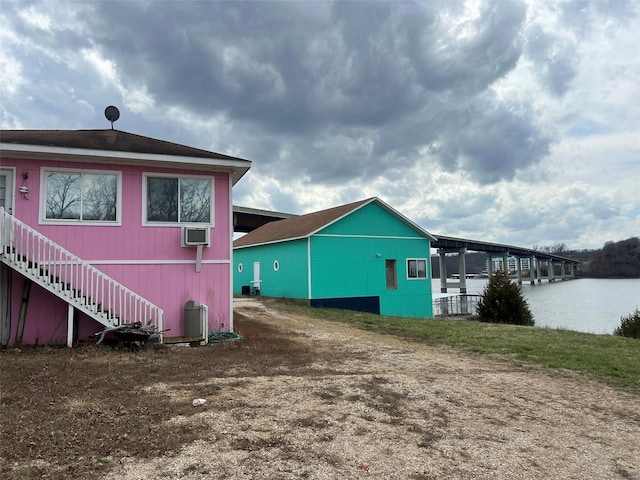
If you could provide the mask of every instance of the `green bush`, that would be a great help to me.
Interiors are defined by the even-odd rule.
[[[490,279],[483,292],[482,297],[478,304],[477,311],[479,320],[483,322],[511,324],[532,326],[535,324],[533,316],[526,301],[522,295],[521,290],[519,285],[511,281],[507,273],[502,271],[497,271]]]
[[[619,336],[623,336],[633,338],[640,338],[640,311],[637,307],[635,311],[627,316],[621,317],[621,322],[619,326],[615,329],[614,334]]]

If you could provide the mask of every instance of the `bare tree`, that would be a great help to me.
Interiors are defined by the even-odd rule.
[[[182,179],[180,185],[180,218],[181,222],[191,222],[206,223],[210,222],[210,210],[211,202],[210,181],[197,179]]]
[[[151,177],[147,177],[147,220],[159,222],[178,222],[178,178]]]
[[[47,174],[47,200],[46,217],[50,219],[67,219],[84,220],[115,221],[117,205],[117,174],[65,173],[56,173]]]
[[[117,196],[117,176],[105,174],[84,174],[83,179],[82,218],[84,220],[116,221]]]
[[[52,173],[47,174],[47,195],[46,218],[55,219],[80,219],[80,174]]]
[[[211,222],[211,183],[209,179],[147,177],[147,220],[151,221],[160,222],[207,223]]]
[[[544,253],[556,254],[560,254],[567,251],[566,243],[558,243],[550,246],[548,245],[534,245],[533,250]]]

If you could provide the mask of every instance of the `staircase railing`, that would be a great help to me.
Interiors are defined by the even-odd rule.
[[[162,331],[163,310],[137,294],[73,254],[13,216],[0,207],[0,243],[2,247],[2,260],[7,264],[90,316],[105,326],[115,326],[125,323],[141,322],[143,325],[154,324],[158,331]]]
[[[482,297],[481,295],[469,294],[462,294],[436,298],[433,302],[433,310],[434,316],[477,316],[477,309],[478,303]]]

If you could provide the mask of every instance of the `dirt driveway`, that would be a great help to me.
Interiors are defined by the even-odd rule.
[[[261,343],[246,343],[239,352],[248,361],[225,363],[221,356],[219,369],[197,370],[197,364],[190,364],[190,384],[177,385],[170,375],[150,374],[134,388],[134,402],[166,400],[165,415],[156,437],[175,435],[176,443],[148,454],[131,446],[111,450],[100,459],[95,452],[75,451],[87,467],[76,471],[59,459],[19,460],[3,453],[11,466],[3,471],[21,479],[26,472],[65,477],[65,473],[85,478],[134,479],[220,478],[239,479],[365,479],[640,479],[640,397],[616,391],[572,373],[555,373],[536,368],[524,369],[478,357],[359,330],[341,324],[282,314],[272,305],[240,300],[236,306],[238,324],[256,325],[262,331],[276,332]],[[93,403],[69,397],[83,416],[104,408],[106,401]],[[198,391],[208,402],[202,407],[186,406]],[[2,449],[13,448],[4,442],[21,427],[3,428]],[[19,402],[10,393],[2,400],[8,411]],[[273,337],[272,354],[260,350]],[[207,352],[218,347],[183,350]],[[262,370],[251,361],[264,363]],[[98,434],[87,431],[85,439]],[[11,364],[3,358],[3,367]]]

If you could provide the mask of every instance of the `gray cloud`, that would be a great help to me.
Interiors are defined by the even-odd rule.
[[[420,81],[428,90],[453,92],[459,94],[480,92],[514,68],[521,54],[522,41],[519,32],[526,15],[526,7],[520,2],[497,2],[483,4],[478,19],[468,20],[459,28],[463,31],[451,33],[451,25],[443,22],[424,32],[420,42],[409,43],[418,68]],[[454,10],[451,14],[454,18],[461,13]],[[460,5],[453,4],[454,8]]]
[[[527,33],[527,43],[526,50],[527,54],[535,63],[536,74],[542,83],[554,96],[562,96],[568,89],[571,81],[576,74],[577,68],[576,43],[565,36],[554,35],[544,31],[540,25],[535,24],[530,27]]]
[[[544,30],[540,24],[531,24],[526,33],[527,41],[526,53],[535,63],[536,72],[539,79],[553,95],[562,96],[568,91],[571,82],[577,73],[579,55],[578,48],[580,43],[588,39],[594,32],[603,27],[606,37],[615,36],[620,28],[627,28],[640,14],[640,4],[634,1],[620,0],[568,0],[550,6],[554,16],[558,18],[558,24],[553,31]]]
[[[437,209],[438,213],[437,220],[444,219],[455,221],[461,219],[467,221],[471,218],[478,217],[490,210],[499,207],[497,198],[494,192],[484,192],[472,194],[457,195],[453,198],[443,197],[435,198],[429,200],[430,204]]]
[[[487,88],[514,68],[522,52],[521,30],[527,8],[520,2],[482,4],[478,12],[466,18],[461,4],[449,2],[433,3],[342,2],[310,4],[309,8],[288,2],[96,2],[74,13],[81,29],[36,32],[51,49],[98,48],[104,58],[114,61],[125,85],[143,85],[158,105],[176,106],[199,115],[226,115],[232,132],[244,137],[245,156],[258,159],[271,169],[301,173],[320,183],[344,183],[356,178],[373,178],[392,167],[408,167],[424,160],[418,151],[437,140],[438,159],[448,168],[470,168],[483,183],[511,177],[517,166],[538,161],[546,151],[529,117],[516,117],[498,106],[483,104],[477,107],[479,97],[486,98]],[[473,127],[486,128],[491,121],[493,134],[486,143]],[[17,23],[21,35],[34,35],[24,23]],[[515,144],[524,139],[535,145],[523,149]],[[516,146],[517,158],[508,158],[506,150]],[[456,132],[461,128],[471,128],[461,139]],[[34,67],[33,78],[47,78]],[[502,136],[514,133],[512,141]],[[475,110],[473,119],[466,113]]]
[[[559,2],[555,8],[563,24],[577,32],[582,36],[588,34],[592,29],[594,23],[599,24],[611,20],[613,29],[617,28],[621,25],[627,25],[640,14],[640,5],[637,1],[621,0],[570,0],[568,1]]]
[[[637,1],[583,2],[413,2],[405,1],[313,2],[265,1],[219,2],[188,1],[176,2],[4,2],[0,21],[3,71],[12,73],[0,79],[0,119],[4,128],[105,128],[104,107],[112,103],[122,108],[116,128],[253,159],[252,172],[233,190],[262,204],[252,206],[298,212],[314,208],[313,194],[323,206],[377,194],[396,207],[404,204],[410,217],[422,222],[438,221],[433,230],[445,234],[476,229],[498,237],[502,231],[526,240],[525,230],[552,218],[568,236],[585,214],[597,225],[614,225],[635,209],[580,191],[563,193],[578,198],[589,210],[558,200],[572,217],[562,223],[555,214],[522,208],[515,212],[494,193],[498,185],[512,191],[524,180],[534,193],[543,184],[552,185],[564,166],[553,157],[556,143],[566,150],[576,138],[595,138],[572,153],[592,158],[591,146],[600,141],[593,135],[638,130],[637,101],[637,64],[630,52],[640,6]],[[623,182],[638,164],[622,164],[628,155],[610,146],[620,144],[612,138],[599,155],[616,164],[616,182]],[[469,197],[447,197],[442,191],[465,188]],[[283,179],[296,189],[284,191]],[[494,231],[490,224],[499,217],[500,224]],[[625,140],[631,149],[636,141]]]
[[[553,139],[538,126],[533,111],[525,105],[512,105],[497,101],[493,94],[488,93],[477,98],[464,110],[452,116],[453,120],[441,133],[437,141],[431,145],[430,152],[446,170],[453,171],[461,169],[468,172],[474,180],[480,183],[494,183],[502,179],[512,179],[517,171],[537,162],[548,154]]]
[[[462,146],[449,129],[471,126],[479,120],[466,119],[465,112],[490,85],[514,68],[522,52],[522,38],[519,33],[525,18],[526,6],[518,2],[484,4],[476,16],[464,20],[460,4],[448,2],[429,4],[370,2],[342,2],[314,4],[315,16],[292,3],[264,2],[96,3],[96,13],[85,15],[95,41],[131,80],[142,78],[156,101],[179,105],[202,114],[217,112],[228,115],[237,130],[252,132],[246,155],[260,160],[274,170],[299,171],[322,183],[346,182],[355,178],[372,178],[393,165],[409,166],[421,160],[416,150],[438,138],[443,147],[442,164],[472,169],[483,182],[512,177],[515,166],[537,161],[546,148],[518,148],[518,159],[508,159],[504,150],[523,138],[538,141],[529,117],[511,118],[489,105],[483,105],[481,128],[489,121],[503,122],[492,128],[516,134],[514,141],[492,137],[485,146],[481,138],[468,133]],[[451,19],[461,20],[459,28],[451,30]],[[284,148],[290,153],[284,160],[280,154]]]

